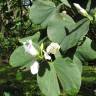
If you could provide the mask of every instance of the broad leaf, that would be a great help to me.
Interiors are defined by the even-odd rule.
[[[56,8],[54,3],[50,1],[45,0],[47,1],[41,0],[36,0],[35,2],[34,0],[32,7],[31,7],[29,12],[29,16],[33,23],[38,24],[40,24],[44,27],[46,27],[50,16],[54,10]]]
[[[92,0],[88,0],[88,2],[86,8],[87,11],[90,11]]]
[[[51,41],[61,43],[61,42],[66,35],[65,27],[66,28],[70,28],[70,26],[75,24],[75,23],[71,17],[66,14],[55,12],[54,13],[50,18],[48,25],[47,32],[48,36]]]
[[[63,88],[66,93],[71,95],[74,96],[74,94],[75,94],[79,91],[81,84],[81,74],[80,70],[79,70],[77,65],[73,63],[71,59],[67,58],[63,59],[65,58],[59,58],[54,61],[54,66],[57,73],[57,75]]]
[[[61,48],[64,52],[65,51],[68,49],[73,47],[77,44],[80,39],[86,35],[89,29],[89,27],[90,21],[89,21],[85,19],[84,19],[80,21],[75,25],[75,28],[71,31],[69,35],[64,38],[61,44]]]
[[[76,63],[76,65],[82,74],[82,63],[80,59],[76,56],[74,55],[73,61],[75,65]]]
[[[68,0],[61,0],[61,2],[70,7],[70,3],[69,5]]]
[[[87,37],[86,38],[86,39],[82,45],[80,47],[79,45],[76,52],[77,56],[79,56],[80,59],[82,60],[82,59],[86,61],[88,61],[95,60],[96,58],[96,43]]]
[[[12,67],[17,67],[21,66],[30,65],[32,64],[32,56],[26,53],[23,47],[21,46],[22,47],[18,47],[12,54],[10,58],[10,65],[14,66]]]
[[[20,41],[18,42],[24,43],[22,42],[26,42],[26,40],[31,40],[36,43],[39,41],[40,36],[40,32],[35,33],[33,36],[26,37],[18,40]]]
[[[53,64],[42,63],[42,64],[39,71],[40,72],[37,77],[37,80],[40,88],[42,92],[43,93],[47,96],[59,96],[60,92],[58,83],[56,74]]]
[[[69,29],[71,26],[72,25],[74,25],[75,24],[73,19],[69,16],[68,15],[63,13],[59,13],[59,8],[60,10],[59,4],[56,8],[55,5],[53,2],[49,1],[45,0],[47,1],[41,0],[36,0],[33,4],[33,5],[30,9],[30,13],[29,11],[30,15],[29,14],[30,19],[34,22],[32,23],[38,24],[42,24],[40,25],[44,28],[47,27],[47,32],[48,36],[51,41],[61,43],[61,42],[66,35],[65,27]]]
[[[4,96],[11,96],[9,92],[4,92]]]

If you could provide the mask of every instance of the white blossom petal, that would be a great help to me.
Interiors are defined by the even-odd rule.
[[[43,50],[44,54],[44,58],[47,60],[51,60],[51,56],[46,52]]]
[[[32,55],[32,56],[36,56],[38,53],[38,52],[34,46],[33,45],[31,40],[26,41],[28,42],[23,42],[23,46],[25,50],[25,52],[26,52]]]
[[[30,67],[31,73],[34,75],[38,73],[39,69],[39,64],[36,60]]]
[[[51,53],[52,54],[56,54],[57,52],[58,50],[59,52],[60,47],[61,46],[57,43],[52,42],[46,49],[46,52],[50,54]]]
[[[82,10],[82,8],[79,4],[75,3],[73,3],[74,5],[77,9]]]

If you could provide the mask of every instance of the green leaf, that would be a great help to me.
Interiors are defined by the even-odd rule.
[[[87,11],[90,11],[92,0],[88,0],[88,2],[86,8]]]
[[[11,96],[10,93],[6,92],[4,92],[4,96]]]
[[[61,43],[61,42],[66,35],[65,27],[68,28],[72,27],[70,26],[75,24],[73,19],[69,16],[67,14],[61,13],[59,12],[60,8],[60,5],[59,5],[56,7],[54,3],[50,1],[45,0],[47,1],[41,0],[37,0],[32,4],[34,5],[30,8],[29,15],[30,19],[34,22],[32,23],[38,24],[42,24],[40,25],[44,28],[47,27],[47,33],[50,40],[54,42]]]
[[[32,60],[33,60],[32,56],[26,53],[22,45],[21,47],[19,47],[16,49],[15,50],[12,54],[10,58],[10,62],[9,60],[11,66],[16,67],[27,65],[31,65],[32,64]]]
[[[47,29],[47,33],[50,40],[54,42],[61,43],[61,42],[66,35],[65,27],[68,28],[70,28],[70,26],[75,24],[75,23],[71,17],[66,14],[62,13],[54,12],[54,13],[50,18]]]
[[[82,60],[88,61],[95,60],[96,58],[96,43],[87,37],[86,38],[86,39],[82,45],[80,46],[78,46],[76,53],[78,57]]]
[[[71,31],[69,35],[64,38],[61,44],[61,49],[64,51],[68,50],[68,49],[73,47],[77,44],[80,39],[86,35],[89,29],[89,27],[90,21],[89,21],[85,19],[82,20],[77,23],[76,22],[75,28]]]
[[[70,7],[71,7],[69,3],[68,4],[68,0],[61,0],[61,2]]]
[[[39,41],[40,37],[40,32],[35,33],[33,36],[24,37],[26,38],[19,39],[19,42],[24,43],[22,42],[26,42],[26,40],[31,40],[36,43]]]
[[[66,35],[66,33],[64,27],[64,23],[63,16],[62,16],[59,14],[53,14],[55,15],[51,16],[48,26],[47,31],[48,36],[51,41],[55,42],[60,43]]]
[[[0,0],[0,3],[4,3],[3,0]],[[2,7],[0,6],[0,7]],[[1,4],[0,4],[1,5]]]
[[[76,64],[81,73],[82,73],[82,63],[80,59],[75,55],[74,56],[73,60],[74,64]]]
[[[77,95],[75,94],[79,91],[81,84],[81,73],[76,64],[74,64],[70,58],[64,58],[66,59],[60,58],[59,58],[55,60],[54,63],[54,67],[56,71],[58,77],[63,88],[66,93],[72,95],[72,96]]]
[[[42,65],[39,71],[39,73],[37,77],[37,80],[40,88],[43,94],[45,94],[47,96],[59,96],[60,94],[59,86],[58,83],[56,74],[53,64],[42,63]]]
[[[22,73],[19,71],[17,71],[16,76],[16,80],[18,80],[19,81],[23,79]]]
[[[32,7],[30,9],[29,13],[29,17],[32,21],[33,23],[37,24],[41,24],[41,26],[46,27],[50,16],[54,10],[56,8],[54,3],[50,1],[45,0],[47,1],[41,0],[36,0],[35,2],[34,0]]]

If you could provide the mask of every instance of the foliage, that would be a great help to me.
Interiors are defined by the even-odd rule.
[[[32,2],[33,4],[30,8],[25,7],[25,8],[22,7],[22,3],[19,1],[13,0],[12,2],[10,1],[0,1],[1,7],[3,11],[1,14],[2,20],[1,18],[2,24],[0,29],[2,33],[0,34],[1,48],[6,53],[4,49],[8,48],[7,52],[11,49],[17,48],[14,51],[10,57],[10,58],[9,62],[12,67],[19,67],[19,70],[23,71],[29,71],[31,67],[36,59],[39,63],[39,71],[37,74],[37,82],[42,93],[47,96],[58,96],[64,94],[62,95],[75,96],[79,91],[81,86],[82,74],[82,68],[86,63],[96,59],[95,44],[95,43],[92,38],[89,34],[91,34],[92,27],[90,26],[96,26],[96,13],[95,9],[90,9],[91,4],[91,0],[88,3],[85,11],[87,12],[87,15],[82,12],[81,10],[77,10],[82,15],[82,19],[78,20],[72,16],[73,15],[67,12],[73,11],[75,12],[76,10],[72,9],[73,7],[70,0],[69,0],[70,2],[66,0],[59,0],[58,2],[50,0],[35,0]],[[54,42],[59,44],[60,46],[60,50],[55,54],[48,54],[51,58],[51,60],[46,60],[44,51],[51,42]],[[24,50],[24,43],[28,42],[28,40],[31,40],[33,45],[35,46],[36,50],[38,50],[38,55],[34,56],[31,55]],[[22,80],[22,75],[20,71],[18,71],[16,75],[16,79],[18,80]],[[17,1],[20,5],[17,6]],[[18,7],[17,10],[13,7]],[[19,45],[21,47],[15,48]],[[8,95],[6,92],[3,94]],[[6,36],[10,36],[8,37],[6,39]],[[35,29],[34,31],[34,27],[35,25]],[[8,53],[8,54],[12,52],[12,51]],[[23,45],[20,44],[21,42]],[[28,17],[29,14],[29,19]],[[26,38],[21,38],[24,37]],[[8,47],[11,46],[10,48]],[[23,73],[26,74],[25,72]]]
[[[16,0],[0,0],[0,8],[1,6],[0,11],[0,43],[1,41],[0,46],[0,52],[2,52],[2,54],[0,54],[0,56],[1,56],[7,59],[12,52],[17,46],[18,44],[19,46],[18,42],[18,40],[20,37],[24,37],[25,35],[27,36],[29,34],[33,34],[32,30],[30,29],[31,27],[31,23],[28,17],[27,10],[24,8],[23,7],[20,1]]]

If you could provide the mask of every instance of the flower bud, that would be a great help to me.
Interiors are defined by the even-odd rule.
[[[85,16],[89,15],[88,14],[86,10],[82,8],[79,4],[75,3],[74,4],[74,5],[80,14],[84,15]]]

